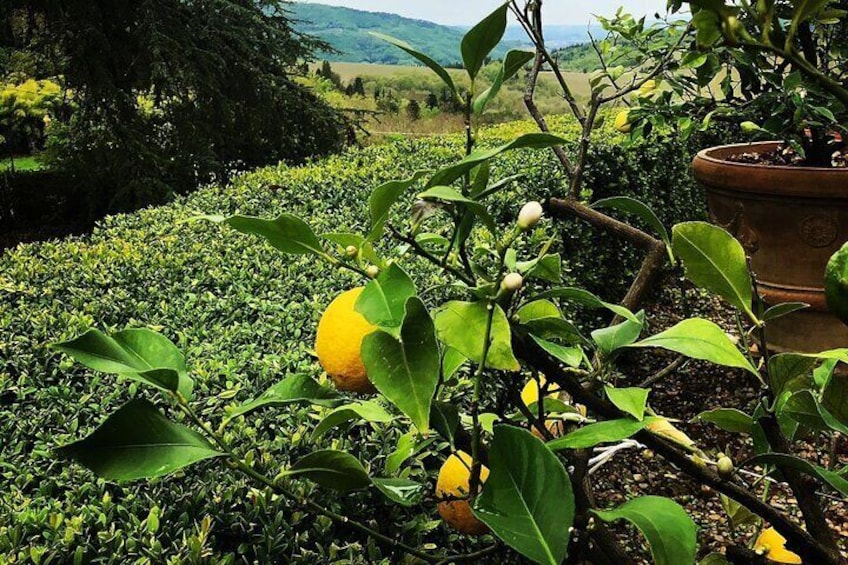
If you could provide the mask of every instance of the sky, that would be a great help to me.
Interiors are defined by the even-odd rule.
[[[317,3],[327,4],[371,11],[388,12],[408,17],[427,20],[448,25],[469,25],[475,23],[499,6],[503,0],[301,0]],[[592,14],[611,16],[620,5],[635,16],[650,15],[656,12],[664,13],[667,0],[547,0],[544,4],[545,21],[549,24],[588,24],[592,19]]]

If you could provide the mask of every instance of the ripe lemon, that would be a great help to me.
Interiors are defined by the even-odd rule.
[[[623,110],[617,114],[615,120],[614,125],[615,129],[622,133],[630,133],[632,127],[630,123],[629,110]]]
[[[375,389],[369,380],[362,360],[360,351],[363,338],[377,329],[355,310],[354,306],[364,287],[358,287],[345,292],[334,299],[326,309],[318,325],[315,348],[320,363],[339,390],[362,393],[374,393]]]
[[[657,88],[657,80],[650,79],[643,84],[637,91],[637,97],[646,97],[653,93]]]
[[[762,531],[755,543],[754,550],[763,555],[769,560],[779,563],[790,564],[802,564],[802,559],[796,554],[786,549],[785,548],[786,539],[773,528],[769,528]]]
[[[451,455],[442,466],[439,472],[436,488],[436,498],[455,498],[468,496],[470,488],[470,472],[472,461],[471,455],[459,450],[457,454]],[[438,511],[442,518],[448,525],[461,532],[470,535],[482,535],[488,531],[488,527],[473,515],[469,502],[465,500],[449,500],[438,503]],[[489,469],[482,465],[480,476],[481,483],[485,481],[489,474]]]

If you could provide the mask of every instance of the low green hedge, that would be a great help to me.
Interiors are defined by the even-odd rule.
[[[283,256],[259,241],[191,218],[199,213],[240,213],[270,216],[286,211],[305,216],[318,232],[363,228],[367,225],[366,201],[371,189],[380,182],[455,159],[461,151],[461,140],[450,136],[364,148],[297,168],[271,167],[238,177],[229,187],[209,187],[169,205],[105,219],[88,237],[21,246],[0,257],[0,488],[0,562],[72,563],[257,562],[395,562],[396,556],[344,528],[303,513],[226,473],[214,463],[202,463],[180,474],[148,483],[115,484],[94,478],[86,469],[54,459],[50,450],[88,432],[136,392],[133,387],[90,372],[45,348],[48,343],[68,338],[93,325],[106,329],[137,325],[161,329],[183,349],[196,378],[201,410],[209,414],[258,394],[288,372],[320,373],[312,353],[313,333],[320,312],[337,292],[360,283],[347,273]],[[622,136],[605,130],[593,151],[589,179],[595,197],[626,193],[646,200],[667,223],[703,216],[702,198],[687,171],[694,141],[681,143],[668,136],[625,149]],[[574,222],[563,225],[567,277],[615,300],[623,293],[626,270],[639,259],[625,246]],[[268,466],[311,450],[308,433],[317,418],[311,408],[295,407],[249,417],[229,429],[235,445],[261,445],[255,457]],[[375,526],[419,545],[456,543],[455,537],[434,518],[388,505],[372,491],[343,497],[313,493],[323,503],[355,515],[365,506]],[[562,178],[549,152],[523,151],[498,160],[495,176],[526,169],[530,175],[498,198],[499,219],[512,222],[519,202],[561,192]],[[334,431],[333,448],[350,448],[369,466],[379,470],[401,432],[360,426]],[[522,123],[485,130],[481,143],[492,144],[532,126]],[[438,460],[416,461],[404,472],[426,481]],[[574,123],[556,119],[555,131],[577,138]]]

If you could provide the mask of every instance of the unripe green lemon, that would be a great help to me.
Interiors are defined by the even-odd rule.
[[[827,264],[825,271],[824,284],[827,304],[830,311],[835,315],[844,323],[848,324],[848,242],[842,248],[832,255]]]

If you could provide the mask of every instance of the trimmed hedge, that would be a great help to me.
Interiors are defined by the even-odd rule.
[[[91,372],[46,349],[48,343],[69,338],[93,325],[105,329],[139,325],[161,329],[183,349],[197,381],[199,406],[205,414],[220,414],[222,408],[254,396],[290,372],[321,373],[312,353],[313,332],[321,311],[335,294],[360,282],[351,276],[305,259],[291,260],[255,239],[190,219],[198,213],[240,213],[270,216],[286,211],[307,217],[317,232],[365,228],[367,195],[378,183],[458,158],[462,145],[458,137],[448,136],[370,147],[295,168],[271,167],[240,176],[229,187],[209,187],[167,206],[107,218],[87,237],[20,246],[0,257],[0,482],[0,562],[74,563],[187,562],[396,562],[399,558],[349,530],[305,514],[240,479],[222,478],[224,471],[213,462],[202,463],[177,475],[147,483],[114,484],[94,478],[86,469],[54,459],[50,450],[88,432],[136,392],[134,387]],[[694,141],[685,144],[668,137],[624,148],[623,137],[605,129],[593,153],[588,179],[596,197],[626,193],[646,200],[667,224],[703,216],[702,196],[687,174]],[[612,241],[575,222],[562,227],[568,282],[585,285],[614,300],[622,297],[627,272],[639,259],[619,241]],[[298,406],[265,412],[234,422],[228,431],[233,444],[263,448],[250,453],[267,468],[312,449],[309,433],[317,418],[314,409]],[[417,519],[418,509],[406,510],[388,504],[374,491],[336,498],[299,482],[296,486],[333,508],[356,515],[366,506],[375,526],[414,544],[456,544],[456,537],[431,516]],[[561,176],[549,152],[524,151],[497,160],[494,177],[528,169],[529,176],[498,197],[498,219],[511,223],[520,202],[561,192]],[[349,448],[379,474],[401,431],[355,426],[333,431],[332,448]],[[411,460],[403,472],[412,479],[431,481],[440,461],[430,456]],[[532,131],[532,124],[518,123],[483,131],[483,144],[495,144],[521,131]],[[556,132],[576,138],[576,126],[568,120],[554,120]]]

